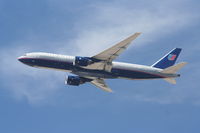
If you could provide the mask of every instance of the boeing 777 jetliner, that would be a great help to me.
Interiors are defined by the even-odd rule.
[[[65,83],[69,85],[73,85],[77,86],[84,83],[89,82],[98,87],[109,92],[113,91],[105,84],[105,79],[114,79],[118,78],[133,79],[133,80],[138,79],[158,79],[162,78],[168,82],[174,84],[176,83],[175,78],[180,76],[180,74],[175,73],[186,64],[188,63],[184,62],[174,65],[181,51],[181,48],[175,48],[151,66],[146,66],[142,65],[125,63],[121,62],[114,62],[113,60],[117,58],[131,43],[137,37],[142,33],[135,33],[135,34],[122,41],[108,49],[98,54],[91,57],[73,56],[62,55],[47,53],[36,52],[32,53],[28,53],[18,58],[19,61],[27,65],[34,67],[41,68],[45,68],[64,71],[65,72],[69,72],[74,74],[78,76],[70,76],[66,77]]]

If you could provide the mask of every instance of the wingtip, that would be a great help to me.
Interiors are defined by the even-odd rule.
[[[142,32],[137,32],[135,33],[130,36],[132,39],[133,40],[137,38],[141,33]]]
[[[138,36],[142,34],[142,32],[136,32],[136,33],[132,35],[134,36]]]
[[[139,35],[138,36],[142,34],[142,32],[136,32],[135,35]]]
[[[142,34],[142,32],[137,32],[134,34]]]
[[[114,93],[114,91],[109,88],[110,89],[104,90],[110,93]]]

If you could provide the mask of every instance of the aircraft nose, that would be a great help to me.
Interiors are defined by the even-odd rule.
[[[19,58],[18,56],[18,61],[22,62],[23,64],[24,60],[25,57],[24,56],[20,56]]]

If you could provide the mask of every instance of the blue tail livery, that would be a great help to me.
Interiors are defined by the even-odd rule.
[[[181,48],[175,48],[167,54],[155,63],[151,66],[154,67],[164,69],[174,65],[181,51]]]

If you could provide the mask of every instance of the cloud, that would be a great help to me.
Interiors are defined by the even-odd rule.
[[[195,18],[196,20],[196,14],[188,11],[187,10],[183,11],[181,6],[181,2],[173,2],[175,1],[164,2],[150,1],[155,4],[152,8],[152,6],[143,7],[139,5],[134,6],[134,4],[128,2],[122,3],[124,2],[111,1],[113,2],[105,2],[105,3],[90,5],[94,11],[91,12],[91,14],[86,14],[89,16],[82,16],[81,24],[79,20],[75,25],[75,30],[78,34],[75,40],[72,40],[72,44],[74,44],[78,49],[79,53],[86,55],[93,55],[98,52],[121,40],[126,37],[136,32],[143,32],[142,36],[137,41],[136,45],[147,44],[147,42],[155,40],[160,37],[169,34],[173,33],[179,30],[192,23]],[[87,48],[91,48],[91,51],[86,51]],[[178,3],[175,5],[173,4]]]
[[[0,63],[1,61],[3,68],[2,66],[0,70],[2,78],[4,82],[2,84],[6,90],[11,92],[14,97],[19,100],[25,99],[26,100],[30,103],[35,103],[48,102],[47,97],[49,97],[55,93],[60,89],[60,88],[56,85],[61,83],[62,80],[63,82],[62,76],[64,79],[64,75],[60,73],[52,71],[50,71],[39,69],[30,68],[26,66],[19,62],[18,63],[17,57],[21,56],[22,53],[26,53],[26,50],[30,49],[28,48],[24,46],[19,48],[2,50],[1,51],[0,57],[1,55]]]
[[[19,40],[12,43],[16,44],[1,49],[0,52],[1,59],[0,60],[6,67],[0,69],[0,71],[4,80],[10,82],[5,82],[4,86],[18,99],[26,99],[30,103],[34,103],[48,102],[50,98],[54,96],[61,89],[61,85],[63,80],[64,74],[57,72],[43,70],[30,68],[19,63],[15,58],[26,52],[38,51],[60,53],[65,54],[91,56],[109,47],[124,38],[136,32],[144,32],[140,39],[136,40],[138,46],[157,39],[165,35],[173,33],[192,24],[197,17],[195,13],[188,10],[185,5],[185,1],[172,1],[164,2],[151,0],[145,3],[141,2],[134,4],[138,2],[121,1],[101,2],[90,2],[85,13],[87,15],[80,16],[79,20],[74,23],[74,27],[68,30],[74,35],[71,39],[64,39],[59,42],[55,42],[50,38],[46,40],[42,40],[41,38],[37,39],[37,33],[31,32],[31,36],[28,32],[25,40]],[[162,99],[160,96],[156,97],[145,95],[135,95],[135,99],[154,102]],[[60,4],[55,4],[57,9],[63,8],[62,11],[66,8]],[[169,103],[168,99],[161,102],[162,103]],[[153,3],[154,6],[149,6],[149,3]],[[48,2],[57,2],[51,0]]]

